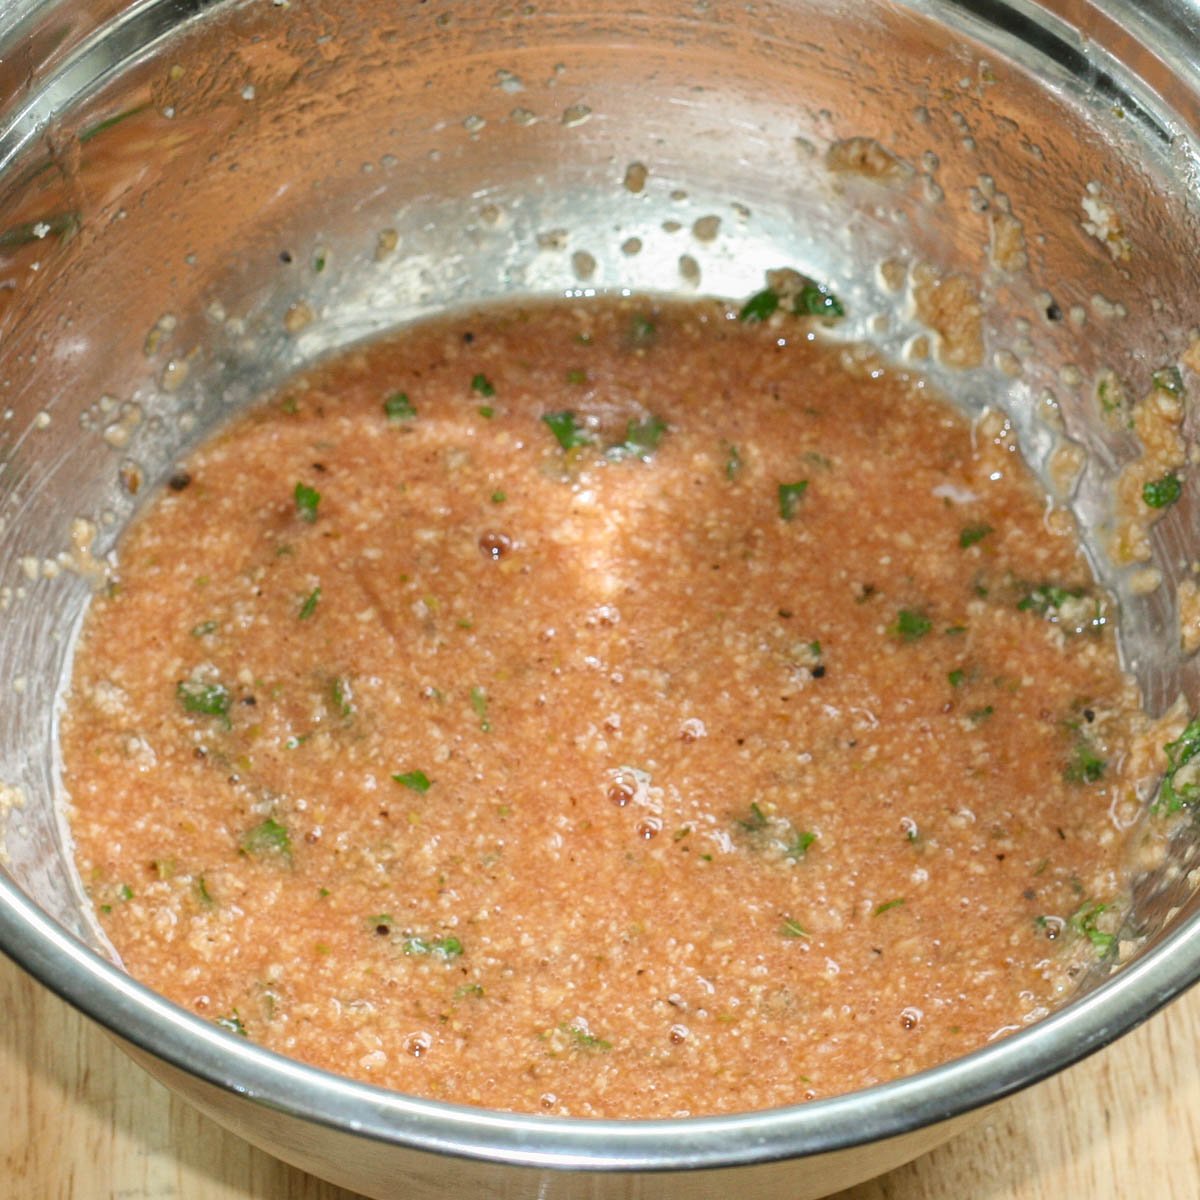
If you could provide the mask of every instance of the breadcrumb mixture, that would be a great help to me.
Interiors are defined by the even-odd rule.
[[[319,366],[225,430],[184,465],[123,540],[118,574],[86,618],[62,729],[79,865],[104,927],[129,971],[195,1013],[283,1054],[402,1091],[496,1108],[588,1116],[662,1116],[747,1111],[848,1091],[940,1063],[1043,1014],[1116,939],[1132,788],[1127,761],[1140,727],[1136,691],[1120,671],[1108,612],[1064,520],[1046,521],[1046,504],[1003,429],[972,426],[917,376],[819,336],[819,322],[770,305],[675,304],[636,298],[506,306],[421,324]]]

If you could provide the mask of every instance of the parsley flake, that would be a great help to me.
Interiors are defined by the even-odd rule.
[[[807,479],[795,482],[779,484],[777,491],[778,505],[780,517],[785,521],[790,521],[794,519],[801,499],[806,491],[808,484]]]
[[[541,420],[549,428],[563,450],[570,450],[576,447],[590,444],[592,439],[578,422],[574,413],[568,410],[543,414]]]
[[[877,905],[874,911],[874,915],[878,916],[890,910],[905,905],[905,898],[897,898]]]
[[[812,281],[807,281],[796,295],[793,306],[793,314],[800,316],[813,316],[831,318],[842,318],[845,314],[845,309],[839,298],[826,286]]]
[[[1159,479],[1154,481],[1149,481],[1143,485],[1142,496],[1144,503],[1149,507],[1156,509],[1166,508],[1178,501],[1182,493],[1182,481],[1173,473],[1167,473]]]
[[[625,441],[610,448],[607,452],[609,458],[636,457],[647,461],[658,448],[663,434],[668,428],[667,423],[657,416],[651,416],[641,422],[629,421],[626,428]]]
[[[1185,808],[1190,808],[1200,802],[1200,780],[1196,780],[1196,770],[1184,771],[1200,753],[1200,717],[1192,719],[1177,739],[1165,745],[1164,750],[1168,764],[1158,796],[1153,805],[1154,811],[1177,812]]]
[[[293,492],[297,513],[301,520],[311,524],[316,522],[318,514],[318,508],[321,497],[319,491],[298,481]]]
[[[419,793],[426,793],[433,784],[422,770],[414,770],[409,772],[392,774],[392,779],[410,789]]]
[[[395,392],[383,401],[383,407],[388,421],[405,421],[415,419],[417,412],[406,392]]]
[[[404,939],[403,954],[412,956],[427,955],[447,960],[451,960],[459,957],[465,952],[461,942],[456,936],[447,936],[436,938],[429,938],[419,935],[410,935]]]
[[[287,827],[269,816],[266,820],[246,831],[241,840],[239,848],[243,854],[254,856],[275,854],[290,860],[292,853],[292,844]]]
[[[178,682],[176,689],[177,698],[186,712],[218,717],[227,729],[231,726],[229,718],[231,699],[228,689],[221,683],[206,683],[192,679]]]
[[[1087,738],[1079,738],[1075,745],[1070,759],[1063,770],[1064,781],[1075,784],[1090,784],[1101,780],[1107,765],[1106,760],[1100,757],[1092,743]]]
[[[496,390],[493,384],[485,374],[481,373],[476,373],[471,380],[470,386],[473,391],[485,398],[490,398],[496,395]]]
[[[492,728],[488,715],[488,698],[484,688],[477,686],[471,688],[470,696],[471,706],[480,723],[480,730],[486,733],[491,732]]]
[[[966,549],[977,544],[994,531],[990,525],[984,524],[978,524],[965,527],[959,533],[959,547]]]
[[[773,315],[779,307],[780,301],[779,293],[771,288],[765,288],[752,296],[744,303],[738,314],[739,321],[750,324],[763,322]]]
[[[932,622],[922,611],[910,609],[900,609],[895,622],[888,630],[905,642],[915,642],[929,633],[932,628]]]
[[[321,589],[318,585],[306,598],[303,602],[298,612],[298,619],[302,620],[306,620],[311,618],[315,612],[321,597]]]
[[[797,921],[791,917],[785,916],[779,929],[780,935],[790,939],[807,938],[811,936],[805,928]]]

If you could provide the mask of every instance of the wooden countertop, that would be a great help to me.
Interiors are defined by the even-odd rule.
[[[191,1110],[131,1063],[104,1035],[0,956],[0,1196],[5,1200],[276,1200],[356,1200],[351,1194],[281,1164]],[[1184,1200],[1200,1197],[1200,988],[1128,1037],[1066,1073],[1016,1097],[980,1126],[912,1164],[842,1194],[839,1200]]]

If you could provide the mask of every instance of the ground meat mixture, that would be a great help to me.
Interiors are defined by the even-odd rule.
[[[103,926],[128,970],[196,1014],[279,1052],[393,1089],[475,1105],[580,1116],[661,1116],[746,1111],[847,1091],[945,1061],[1041,1015],[1070,989],[1072,974],[1112,946],[1123,889],[1122,848],[1134,808],[1128,763],[1139,720],[1136,691],[1119,670],[1111,618],[1062,515],[1046,507],[1001,418],[972,425],[917,377],[824,334],[837,298],[802,287],[793,302],[765,292],[744,307],[628,299],[534,303],[443,318],[341,354],[235,422],[181,467],[122,542],[118,572],[87,615],[63,722],[63,757],[80,869]]]

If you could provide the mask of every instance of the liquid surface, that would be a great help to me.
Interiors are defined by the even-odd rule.
[[[1131,793],[1124,771],[1138,720],[1135,691],[1118,669],[1113,631],[1062,514],[1048,513],[1000,419],[970,425],[922,383],[858,348],[829,345],[791,315],[746,322],[724,305],[669,306],[631,300],[497,309],[416,327],[315,369],[203,447],[125,537],[116,582],[88,614],[62,730],[80,873],[128,970],[185,1007],[277,1051],[388,1087],[469,1104],[582,1116],[665,1116],[759,1109],[866,1086],[952,1058],[1045,1012],[1114,938]]]

